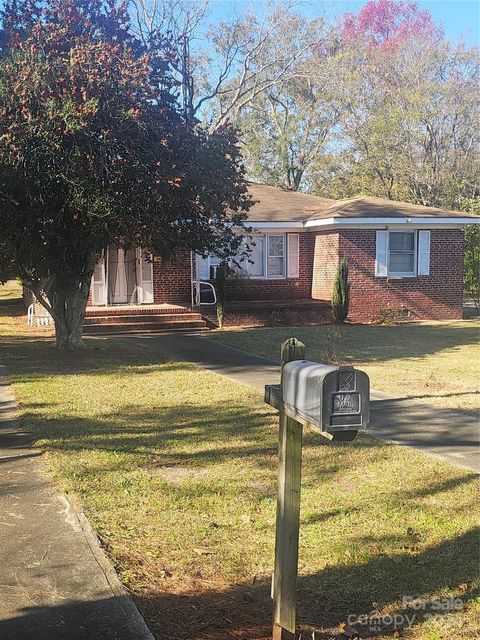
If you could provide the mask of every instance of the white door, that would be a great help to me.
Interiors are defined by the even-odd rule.
[[[109,287],[110,293],[109,297],[112,304],[125,304],[128,302],[127,287],[127,282],[125,264],[125,252],[123,248],[110,247],[109,252]]]
[[[138,302],[141,304],[150,304],[154,302],[153,281],[153,264],[151,256],[147,257],[141,248],[137,248],[137,270],[138,292]]]
[[[102,257],[95,266],[92,278],[92,284],[91,288],[92,292],[92,303],[94,306],[107,304],[107,294],[105,274],[105,257],[102,252]]]

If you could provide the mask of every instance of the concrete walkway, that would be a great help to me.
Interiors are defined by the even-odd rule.
[[[473,471],[480,472],[480,432],[478,419],[453,410],[443,409],[415,400],[372,391],[371,396],[371,435],[398,444],[418,448],[427,453],[441,458],[446,461]],[[152,336],[136,336],[130,338],[151,351],[155,351],[170,359],[189,361],[205,369],[246,385],[254,387],[263,393],[265,384],[274,384],[279,382],[279,363],[222,344],[199,335],[184,335],[167,334]]]
[[[38,451],[32,449],[29,437],[21,431],[15,421],[15,401],[5,376],[5,368],[0,367],[0,640],[154,640],[130,597],[126,594],[110,564],[103,553],[84,516],[73,509],[66,497],[58,494],[43,470]]]

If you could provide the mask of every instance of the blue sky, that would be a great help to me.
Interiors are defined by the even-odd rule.
[[[429,10],[435,20],[441,23],[448,38],[453,41],[459,41],[462,37],[470,44],[480,44],[480,0],[420,0],[418,3],[421,9]],[[368,0],[300,0],[297,7],[308,16],[323,15],[332,20],[335,16],[339,16],[347,11],[356,12]],[[211,0],[210,7],[210,19],[214,21],[228,17],[234,8],[239,9],[242,5],[246,8],[253,9],[257,6],[265,6],[265,0]]]

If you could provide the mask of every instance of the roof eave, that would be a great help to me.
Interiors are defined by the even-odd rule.
[[[413,216],[409,217],[333,217],[307,220],[304,225],[306,229],[322,228],[323,230],[344,227],[353,228],[381,228],[393,226],[429,227],[444,228],[459,228],[471,224],[480,224],[480,217],[452,217],[426,216],[418,217]]]

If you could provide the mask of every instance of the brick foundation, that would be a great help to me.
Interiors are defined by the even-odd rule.
[[[286,326],[312,326],[333,323],[333,314],[329,303],[309,300],[283,304],[265,302],[237,303],[226,304],[224,318],[224,327],[263,327]],[[216,310],[214,306],[201,308],[202,315],[206,318],[211,327],[217,327]]]

